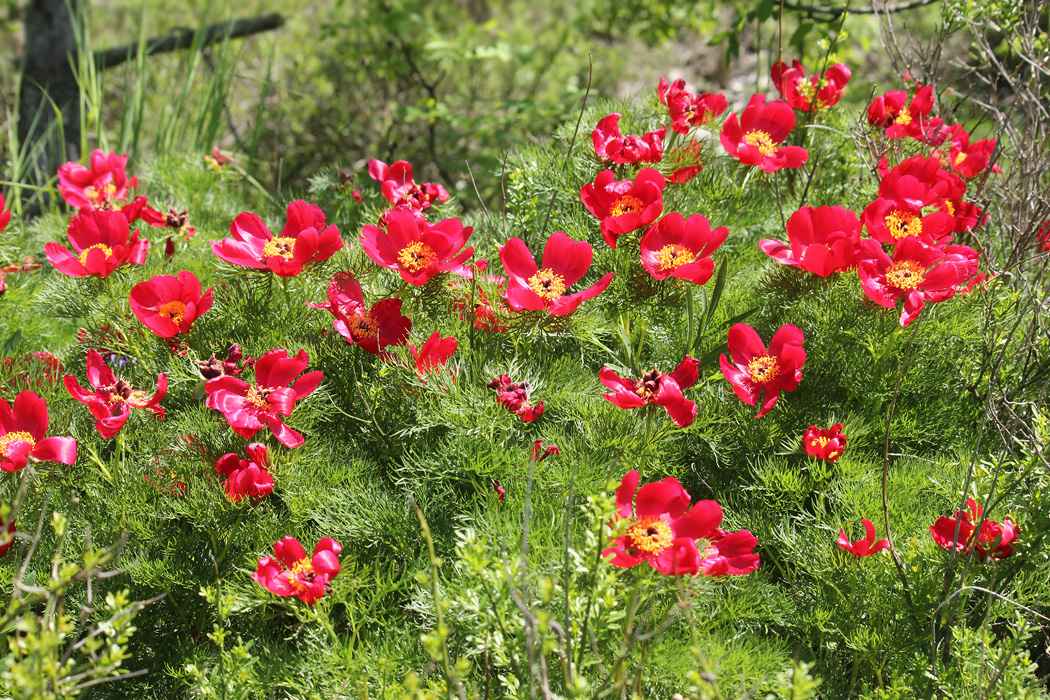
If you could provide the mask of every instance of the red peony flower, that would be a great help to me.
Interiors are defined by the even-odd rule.
[[[509,307],[515,311],[546,309],[552,315],[567,315],[573,312],[582,301],[594,298],[606,289],[613,277],[613,273],[606,274],[595,284],[575,294],[564,295],[565,291],[582,278],[589,268],[593,257],[593,251],[589,243],[575,241],[559,230],[551,236],[545,245],[542,268],[538,267],[532,255],[520,238],[512,238],[498,250],[500,259],[508,275],[508,287],[505,294]]]
[[[268,448],[262,443],[250,443],[246,450],[247,459],[241,459],[237,453],[227,453],[220,457],[215,465],[216,473],[225,475],[224,488],[229,499],[236,502],[245,498],[260,499],[272,493],[274,485],[273,478],[269,471]]]
[[[798,146],[780,146],[796,123],[794,111],[786,102],[779,100],[767,104],[765,95],[753,95],[738,121],[736,113],[730,115],[722,129],[720,140],[727,153],[747,165],[756,165],[766,172],[771,173],[784,168],[799,168],[808,158],[807,150]]]
[[[420,378],[440,368],[445,367],[448,361],[457,348],[458,342],[455,337],[442,338],[436,330],[424,343],[418,351],[413,343],[407,343],[415,361],[415,368]]]
[[[731,384],[738,397],[748,405],[753,406],[758,403],[759,395],[764,391],[764,399],[759,412],[754,418],[760,418],[772,409],[781,391],[793,391],[802,379],[801,369],[804,365],[806,357],[803,347],[804,335],[796,325],[788,324],[780,327],[773,336],[768,351],[758,334],[747,324],[737,323],[728,332],[728,347],[732,360],[731,364],[723,353],[720,357],[720,365],[724,376]]]
[[[976,525],[982,521],[983,509],[974,499],[967,499],[968,511],[956,511],[953,518],[941,517],[929,528],[936,543],[941,547],[963,553],[967,553],[974,547],[982,558],[1003,559],[1014,552],[1011,543],[1017,540],[1017,528],[1007,517],[1001,524],[985,519],[978,530]]]
[[[381,185],[382,195],[395,206],[406,205],[420,211],[428,209],[433,202],[442,203],[449,199],[449,194],[440,184],[426,183],[418,186],[413,179],[412,165],[405,161],[398,161],[389,166],[380,160],[372,159],[368,165],[368,174]]]
[[[274,544],[275,558],[265,557],[259,559],[257,571],[252,575],[252,579],[274,594],[283,597],[296,597],[305,603],[312,605],[329,590],[329,582],[340,572],[340,564],[337,556],[341,551],[341,544],[328,537],[322,538],[316,545],[312,557],[308,557],[303,547],[295,538],[288,536]]]
[[[659,217],[663,208],[662,193],[665,181],[660,172],[652,168],[645,168],[639,172],[634,181],[614,181],[615,175],[611,169],[600,172],[593,184],[585,184],[581,189],[581,198],[588,210],[601,221],[601,236],[610,247],[615,248],[618,236],[648,225]]]
[[[858,271],[864,293],[875,303],[891,309],[903,295],[905,301],[900,320],[901,327],[905,327],[917,318],[927,301],[934,302],[944,301],[954,295],[956,286],[964,279],[969,279],[976,271],[976,261],[970,262],[957,255],[950,255],[927,244],[912,235],[898,240],[892,260],[877,241],[869,239],[862,240],[857,249]],[[955,249],[965,246],[950,246]]]
[[[947,198],[962,197],[958,184],[965,190],[965,184],[953,182],[959,177],[941,169],[939,161],[935,158],[920,155],[907,159],[884,175],[879,187],[879,197],[864,209],[862,220],[869,234],[878,241],[892,245],[905,236],[916,236],[931,244],[948,242],[955,227],[955,220],[952,214],[942,209]]]
[[[640,136],[623,136],[619,130],[618,123],[622,115],[614,113],[602,119],[592,133],[592,142],[598,159],[618,164],[645,163],[657,163],[663,158],[663,140],[666,134],[666,126]]]
[[[165,256],[170,259],[175,253],[174,234],[184,235],[183,242],[188,242],[196,232],[196,228],[189,224],[188,210],[178,211],[169,206],[168,213],[163,213],[148,206],[142,208],[141,217],[144,222],[153,227],[162,227],[172,230],[165,242]]]
[[[812,424],[806,431],[803,438],[803,446],[808,455],[824,460],[833,462],[841,456],[848,442],[842,431],[842,424],[838,423],[827,429],[822,429]]]
[[[6,202],[2,194],[0,194],[0,233],[5,229],[11,218],[11,212],[5,209],[6,205]]]
[[[685,90],[685,79],[678,79],[669,85],[662,75],[658,88],[658,96],[661,103],[667,106],[673,131],[684,135],[694,126],[698,127],[722,114],[729,104],[721,93],[695,95]]]
[[[118,156],[113,152],[107,153],[95,148],[90,159],[90,167],[86,167],[76,162],[67,162],[58,168],[59,189],[63,198],[69,205],[78,209],[110,209],[114,204],[128,200],[128,188],[135,188],[138,180],[133,177],[129,179],[126,174],[127,155]]]
[[[329,310],[335,318],[333,326],[347,341],[374,355],[381,355],[388,346],[405,344],[412,327],[411,319],[401,314],[402,300],[394,298],[381,300],[369,308],[365,305],[362,288],[350,271],[335,274],[328,286],[328,304],[309,304],[315,308],[323,308]]]
[[[13,407],[0,398],[0,471],[15,472],[24,469],[29,460],[56,462],[70,465],[75,462],[77,454],[77,441],[70,437],[45,437],[48,430],[49,416],[46,401],[32,391],[22,391],[16,395]]]
[[[951,141],[949,157],[951,167],[954,171],[967,178],[974,178],[988,168],[988,164],[997,143],[995,139],[985,139],[977,141],[971,144],[969,134],[962,126],[956,125],[949,128]]]
[[[722,519],[722,509],[715,500],[700,500],[690,509],[690,495],[675,478],[669,477],[660,482],[650,483],[638,488],[639,471],[632,471],[625,475],[616,492],[617,515],[612,524],[614,531],[623,531],[602,554],[613,566],[629,568],[645,562],[664,575],[695,575],[700,569],[700,555],[696,540],[713,538]]]
[[[440,272],[458,267],[473,254],[473,247],[464,247],[472,232],[472,227],[464,227],[459,219],[451,218],[432,225],[417,219],[414,214],[403,209],[394,209],[386,214],[386,231],[376,226],[364,225],[360,237],[365,253],[375,262],[381,266],[398,272],[404,281],[420,287]]]
[[[836,104],[842,96],[843,92],[851,77],[851,70],[842,63],[833,64],[824,74],[815,74],[806,79],[804,66],[797,60],[793,60],[791,68],[782,62],[775,64],[771,70],[771,80],[787,103],[792,107],[804,111],[818,111]]]
[[[1036,232],[1036,244],[1044,251],[1050,251],[1050,220],[1042,222]]]
[[[844,532],[844,529],[840,529],[840,535],[837,541],[838,546],[850,552],[855,557],[863,557],[871,555],[888,548],[889,544],[888,539],[880,539],[876,542],[876,531],[874,526],[870,520],[865,519],[861,521],[866,533],[866,538],[855,542],[851,542]]]
[[[129,304],[136,317],[149,329],[161,338],[170,338],[182,333],[188,333],[193,322],[211,308],[213,301],[212,286],[202,294],[200,281],[192,272],[180,271],[177,277],[169,275],[153,275],[150,280],[136,284],[131,290]]]
[[[654,279],[661,280],[673,277],[704,285],[713,273],[714,264],[710,256],[727,239],[728,229],[723,226],[712,230],[706,217],[698,214],[692,215],[686,219],[680,214],[671,212],[646,231],[641,240],[640,249],[642,265]]]
[[[323,373],[318,370],[307,373],[295,380],[291,386],[286,386],[308,367],[309,361],[307,352],[301,349],[295,357],[289,357],[287,349],[275,349],[263,354],[256,363],[254,383],[250,384],[232,376],[222,376],[207,381],[204,388],[208,394],[207,407],[222,411],[234,433],[250,440],[263,426],[268,426],[278,441],[290,449],[304,444],[303,436],[285,424],[280,416],[291,416],[296,401],[309,396],[317,387],[323,378]]]
[[[94,391],[90,392],[82,388],[74,376],[68,374],[64,378],[65,387],[72,397],[87,406],[92,415],[96,418],[95,427],[104,439],[110,439],[119,432],[129,417],[131,408],[141,408],[149,410],[161,420],[165,417],[164,409],[158,405],[167,392],[167,373],[158,374],[157,387],[152,397],[146,399],[146,391],[136,390],[123,379],[118,379],[96,350],[90,349],[87,355],[87,378]]]
[[[621,377],[607,366],[601,369],[599,377],[601,382],[612,391],[601,396],[623,410],[637,408],[652,404],[663,407],[678,427],[685,427],[693,423],[697,410],[695,402],[684,398],[682,390],[693,386],[698,380],[698,361],[687,355],[671,374],[664,374],[655,367],[639,380]]]
[[[854,212],[839,206],[806,207],[801,208],[789,217],[786,223],[789,245],[773,239],[764,239],[758,242],[760,249],[780,264],[793,266],[823,277],[848,270],[855,266],[855,247],[860,239],[861,225]]]
[[[279,236],[274,237],[258,215],[245,212],[237,216],[231,224],[231,238],[211,242],[214,253],[221,259],[232,264],[257,269],[268,269],[280,277],[293,277],[301,273],[305,265],[327,260],[342,248],[344,244],[335,225],[326,226],[326,217],[319,207],[297,199],[287,206],[287,221]]]
[[[941,128],[943,123],[940,119],[926,119],[934,104],[934,95],[932,86],[919,86],[909,105],[906,91],[889,91],[874,100],[868,110],[868,123],[883,129],[887,137],[892,139],[907,137],[926,142],[933,138],[946,135]]]
[[[14,517],[10,522],[6,524],[0,522],[0,558],[6,555],[15,543],[16,523]]]
[[[708,538],[710,543],[702,554],[698,573],[711,578],[716,578],[726,575],[744,575],[758,569],[760,565],[760,555],[753,551],[759,541],[747,530],[729,533],[717,528],[714,538]]]
[[[99,211],[83,211],[72,218],[68,231],[68,239],[75,253],[58,243],[52,242],[45,243],[45,252],[49,261],[57,270],[69,276],[80,277],[91,275],[100,278],[106,277],[118,267],[127,263],[144,264],[150,245],[148,240],[139,238],[138,230],[129,236],[128,218],[119,211]]]
[[[530,385],[526,382],[513,382],[508,375],[502,374],[488,383],[487,387],[497,390],[497,403],[504,406],[511,412],[519,416],[523,422],[532,422],[542,415],[544,408],[543,401],[533,405],[530,398]]]

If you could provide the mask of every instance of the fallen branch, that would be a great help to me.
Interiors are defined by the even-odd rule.
[[[279,28],[285,23],[281,14],[270,14],[263,16],[237,20],[209,25],[198,30],[182,27],[173,29],[166,35],[148,40],[144,45],[144,52],[147,56],[161,53],[172,52],[197,45],[201,48],[229,39],[240,38]],[[136,43],[98,52],[95,57],[98,68],[103,69],[113,68],[125,62],[137,58],[143,45]]]

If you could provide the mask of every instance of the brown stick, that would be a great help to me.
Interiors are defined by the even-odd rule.
[[[147,56],[162,53],[171,52],[192,47],[199,31],[200,37],[197,44],[202,48],[229,39],[241,38],[281,27],[285,20],[279,13],[209,25],[196,30],[183,27],[171,30],[168,34],[146,41],[144,51]],[[97,65],[100,69],[113,68],[127,61],[136,59],[140,50],[140,44],[135,43],[98,52],[95,57]]]
[[[933,3],[938,0],[913,0],[906,3],[886,6],[878,9],[874,7],[846,8],[829,8],[801,5],[795,3],[785,2],[781,4],[783,8],[807,13],[811,16],[819,14],[828,15],[831,20],[848,12],[852,14],[877,14],[878,12],[891,13],[913,9],[925,6]]]

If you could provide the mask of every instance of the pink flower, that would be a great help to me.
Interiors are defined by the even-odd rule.
[[[424,343],[418,351],[412,343],[407,343],[415,361],[415,368],[420,378],[446,365],[451,356],[457,348],[458,342],[455,337],[441,338],[439,332],[435,331]]]
[[[231,238],[211,242],[213,251],[220,259],[235,265],[258,269],[268,269],[280,277],[293,277],[301,273],[305,265],[327,260],[342,248],[343,242],[336,227],[332,225],[326,226],[326,217],[319,207],[298,199],[287,206],[287,221],[279,236],[274,237],[258,215],[245,212],[237,216],[231,224]]]
[[[109,439],[115,436],[122,428],[130,415],[130,408],[149,409],[159,420],[165,417],[164,409],[158,405],[167,392],[168,383],[166,373],[159,374],[157,378],[157,387],[153,397],[146,398],[147,392],[135,389],[123,379],[118,379],[96,350],[92,349],[87,352],[86,368],[88,381],[94,390],[90,392],[82,388],[74,376],[68,374],[64,378],[64,383],[67,390],[73,398],[87,406],[91,414],[96,418],[95,427],[103,438]]]
[[[412,165],[405,161],[398,161],[389,166],[380,160],[372,159],[368,165],[368,173],[375,180],[381,183],[382,195],[395,206],[406,205],[420,211],[426,211],[434,202],[443,203],[449,199],[449,194],[440,184],[426,183],[418,186],[413,179]]]
[[[759,412],[754,418],[760,418],[772,409],[781,391],[793,391],[801,380],[806,354],[802,346],[804,339],[802,331],[794,325],[786,324],[778,329],[771,340],[768,351],[758,334],[748,324],[738,323],[728,331],[728,347],[733,362],[728,360],[724,354],[720,356],[720,365],[724,376],[731,384],[738,397],[748,405],[753,406],[757,404],[760,396],[764,390],[764,399]]]
[[[128,188],[135,188],[138,180],[133,177],[129,179],[125,172],[127,161],[127,155],[119,156],[112,152],[107,153],[95,148],[90,159],[90,167],[86,167],[76,162],[67,162],[58,168],[59,190],[64,200],[74,208],[103,209],[112,208],[113,203],[126,201],[128,197]]]
[[[714,265],[710,255],[718,249],[728,236],[728,229],[723,226],[712,230],[706,217],[698,214],[690,215],[687,220],[680,214],[673,212],[666,215],[646,231],[641,240],[640,251],[642,265],[654,279],[661,280],[673,277],[704,285],[713,273]]]
[[[229,500],[239,501],[245,498],[260,499],[272,493],[274,485],[273,478],[269,471],[268,448],[262,443],[250,443],[246,450],[247,459],[241,459],[237,453],[227,453],[220,457],[215,466],[216,472],[225,475],[224,488]]]
[[[700,553],[697,546],[697,539],[711,539],[722,519],[722,507],[714,500],[700,500],[690,509],[690,495],[673,476],[638,488],[639,471],[631,471],[625,475],[616,492],[617,515],[612,524],[614,532],[622,532],[602,554],[612,566],[629,568],[645,562],[661,573],[667,575],[692,575],[698,573],[700,566]]]
[[[808,152],[800,146],[781,146],[796,123],[795,113],[786,102],[779,100],[766,104],[766,95],[758,94],[751,97],[739,120],[735,113],[730,115],[722,129],[720,139],[727,153],[747,165],[758,165],[763,171],[771,173],[784,168],[799,168],[808,158]]]
[[[413,213],[398,208],[388,212],[386,220],[386,231],[376,226],[364,225],[360,238],[365,253],[375,262],[385,268],[397,271],[404,281],[420,287],[440,272],[457,268],[474,253],[472,247],[464,247],[472,232],[471,226],[464,227],[459,219],[446,219],[434,224],[429,224],[416,218]]]
[[[866,533],[866,537],[855,542],[851,542],[845,533],[844,529],[840,529],[840,535],[837,541],[838,546],[850,552],[856,558],[872,555],[889,547],[889,543],[887,539],[880,539],[876,541],[876,531],[874,526],[870,520],[865,519],[861,521]]]
[[[602,119],[592,133],[592,141],[596,155],[601,161],[610,161],[617,164],[644,163],[657,163],[663,158],[663,140],[666,133],[666,127],[647,133],[642,136],[622,136],[618,126],[621,115],[616,112]]]
[[[47,437],[49,417],[46,401],[32,391],[22,391],[16,395],[13,406],[0,398],[0,471],[15,472],[23,470],[30,460],[56,462],[71,465],[77,460],[77,441],[71,437]],[[13,533],[14,521],[9,525]]]
[[[622,378],[610,368],[602,367],[599,377],[601,382],[612,391],[601,396],[623,410],[637,408],[652,404],[663,407],[678,427],[685,427],[693,423],[697,410],[695,402],[684,398],[682,390],[693,386],[698,380],[698,361],[686,355],[682,362],[669,374],[665,374],[655,368],[638,380]]]
[[[925,119],[934,106],[934,95],[932,86],[919,86],[909,105],[907,98],[907,93],[903,91],[889,91],[874,100],[868,110],[868,120],[870,124],[884,130],[887,137],[893,139],[906,137],[926,142],[931,138],[946,137],[948,133],[941,128],[943,123],[941,119]]]
[[[613,277],[613,273],[606,274],[597,283],[575,294],[565,295],[565,291],[583,277],[589,269],[593,256],[593,251],[589,243],[582,241],[575,241],[562,232],[556,231],[548,240],[544,248],[543,267],[538,267],[532,255],[520,238],[512,238],[498,250],[500,259],[508,276],[508,287],[505,294],[509,307],[515,311],[532,310],[546,310],[549,314],[558,316],[571,314],[583,301],[594,298],[606,289]]]
[[[169,275],[153,275],[150,280],[138,283],[131,290],[129,304],[136,317],[150,330],[160,338],[170,338],[182,333],[188,333],[193,322],[211,308],[213,301],[212,293],[213,287],[201,294],[201,283],[195,275],[187,271],[180,271],[177,277]]]
[[[601,171],[593,184],[585,184],[581,189],[581,198],[588,210],[601,221],[601,232],[604,240],[610,247],[615,248],[617,237],[648,225],[659,217],[663,208],[662,193],[665,181],[660,172],[653,168],[645,168],[638,173],[634,181],[615,181],[615,173],[611,170]]]
[[[660,102],[667,106],[673,131],[684,135],[694,126],[698,127],[722,114],[729,104],[721,93],[695,95],[685,90],[685,79],[677,79],[669,85],[662,75],[657,90]]]
[[[990,158],[995,149],[997,143],[995,139],[984,139],[971,143],[969,134],[962,126],[956,125],[948,128],[951,134],[950,163],[953,170],[966,178],[974,178],[987,169]]]
[[[841,455],[848,442],[842,431],[842,424],[838,423],[827,429],[822,429],[812,424],[806,431],[803,438],[803,445],[807,455],[828,461],[836,461]]]
[[[335,318],[333,328],[349,342],[374,355],[382,355],[388,346],[405,344],[412,327],[412,321],[401,313],[402,299],[392,298],[380,300],[370,308],[365,305],[362,288],[351,272],[346,271],[334,275],[328,286],[328,304],[309,304],[315,308],[323,308],[329,310]]]
[[[905,298],[900,320],[901,327],[905,327],[917,318],[927,301],[940,302],[952,297],[960,281],[972,277],[976,270],[976,260],[971,261],[960,255],[952,255],[931,246],[913,236],[908,236],[897,241],[892,260],[885,252],[877,240],[865,239],[858,246],[858,272],[864,293],[875,303],[892,309],[900,298]],[[965,246],[949,246],[954,249]]]
[[[264,426],[268,426],[278,441],[290,449],[304,444],[303,436],[285,424],[280,416],[291,416],[296,401],[309,396],[317,387],[323,378],[322,371],[312,371],[296,379],[291,386],[286,386],[308,367],[309,361],[307,352],[301,349],[295,357],[289,357],[287,349],[276,349],[263,354],[256,363],[254,383],[250,384],[232,376],[222,376],[207,381],[205,388],[208,395],[206,406],[222,412],[234,432],[242,437],[250,439]]]
[[[288,536],[274,544],[275,558],[265,557],[259,559],[257,571],[252,574],[252,579],[274,594],[283,597],[296,597],[305,603],[311,605],[324,596],[329,588],[329,582],[340,572],[340,563],[337,556],[341,551],[341,544],[328,537],[322,538],[316,545],[312,557],[308,557],[303,547],[295,538]]]
[[[726,575],[745,575],[760,567],[760,555],[753,551],[759,541],[747,529],[731,533],[718,529],[713,538],[707,538],[710,543],[702,553],[698,568],[698,573],[711,578],[716,578]]]
[[[72,277],[94,276],[98,278],[105,278],[118,267],[127,263],[144,264],[150,245],[148,240],[140,238],[137,230],[129,236],[128,218],[119,211],[86,210],[72,218],[67,235],[74,252],[55,242],[46,243],[44,249],[50,263],[62,273]]]
[[[861,225],[854,212],[839,206],[807,207],[800,209],[789,217],[786,226],[789,241],[787,245],[778,240],[766,239],[759,241],[760,249],[780,264],[793,266],[823,277],[855,267],[855,248],[860,239]]]
[[[983,519],[983,508],[973,499],[967,499],[968,511],[955,511],[955,518],[941,517],[929,528],[936,543],[944,548],[967,554],[974,547],[980,556],[1002,559],[1013,553],[1012,543],[1017,539],[1017,528],[1008,517],[1001,524],[985,519],[978,531],[977,525]]]
[[[962,197],[966,185],[959,177],[941,169],[940,163],[936,158],[919,155],[905,160],[884,175],[879,187],[879,197],[865,208],[861,218],[870,236],[883,243],[894,245],[898,239],[908,236],[916,236],[931,244],[943,244],[952,240],[955,221],[951,213],[942,209],[949,198]]]
[[[851,72],[848,67],[841,63],[834,64],[823,74],[815,74],[806,79],[804,66],[797,60],[793,60],[791,68],[782,62],[772,66],[771,77],[773,83],[786,101],[792,107],[803,111],[820,110],[832,106],[839,101],[851,77]]]

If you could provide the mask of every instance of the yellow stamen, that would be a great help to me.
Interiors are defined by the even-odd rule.
[[[352,337],[356,340],[375,337],[378,333],[378,323],[372,316],[360,309],[356,309],[348,320],[347,327]]]
[[[909,125],[912,121],[912,116],[908,109],[904,109],[899,112],[894,120],[893,124]]]
[[[762,155],[767,155],[777,150],[778,144],[774,143],[769,133],[765,131],[757,130],[748,132],[744,137],[744,140],[748,145],[756,147]]]
[[[18,431],[14,432],[10,432],[0,436],[0,452],[5,457],[10,456],[7,450],[9,444],[16,442],[25,442],[29,444],[31,449],[35,447],[36,444],[30,433],[23,431]]]
[[[631,195],[624,195],[617,200],[610,209],[610,217],[616,217],[630,213],[635,213],[641,211],[645,206],[643,201]]]
[[[109,182],[100,189],[94,186],[90,186],[85,189],[85,194],[90,201],[97,202],[103,199],[108,199],[114,196],[116,192],[116,186]]]
[[[312,560],[308,558],[304,558],[294,563],[290,569],[286,572],[287,579],[290,585],[295,589],[297,593],[301,593],[309,587],[308,583],[313,581],[315,574],[312,564]]]
[[[920,263],[910,260],[904,260],[892,264],[886,271],[885,276],[888,284],[900,290],[908,290],[916,288],[924,279],[926,270]]]
[[[161,306],[157,313],[159,317],[170,319],[174,324],[178,325],[182,324],[187,307],[187,305],[180,301],[171,301]]]
[[[818,437],[813,439],[812,446],[815,447],[823,447],[827,445],[829,441],[829,438],[823,437]]]
[[[963,152],[959,152],[955,157],[954,164],[957,168],[966,158],[967,154]]]
[[[670,244],[663,247],[657,254],[657,259],[660,270],[672,270],[691,262],[695,259],[696,253],[685,247],[677,244]]]
[[[566,288],[564,277],[553,272],[551,269],[543,268],[529,278],[528,285],[532,290],[542,298],[549,301],[556,299],[562,295]]]
[[[252,407],[260,409],[269,409],[270,405],[266,397],[269,392],[268,390],[258,386],[250,386],[246,396],[246,402]]]
[[[98,249],[102,251],[107,259],[112,256],[113,252],[110,247],[103,244],[96,244],[84,250],[79,256],[79,260],[82,265],[86,265],[86,261],[89,253],[91,250]]]
[[[640,552],[654,556],[671,546],[674,536],[670,525],[656,516],[647,516],[638,519],[627,528],[626,535],[626,541],[627,549]]]
[[[774,356],[764,356],[753,359],[748,365],[748,372],[753,383],[762,384],[770,382],[778,376],[780,372],[778,362],[778,358]]]
[[[913,213],[900,210],[893,210],[890,214],[885,217],[885,222],[890,233],[896,240],[906,236],[919,236],[922,232],[922,222],[920,217]]]
[[[402,268],[408,272],[415,273],[428,267],[436,261],[437,256],[430,247],[420,242],[415,242],[410,244],[401,250],[398,255],[398,260]]]
[[[279,256],[286,259],[291,259],[293,256],[294,246],[297,239],[290,237],[276,237],[266,242],[263,248],[262,255],[263,259],[273,256]]]

